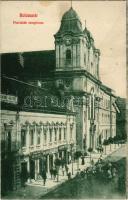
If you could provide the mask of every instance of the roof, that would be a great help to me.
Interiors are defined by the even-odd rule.
[[[17,110],[37,112],[57,113],[63,113],[67,114],[67,111],[69,114],[73,113],[68,109],[66,103],[64,106],[63,101],[63,100],[59,94],[55,90],[51,90],[43,89],[37,86],[21,81],[17,79],[4,76],[2,76],[2,82],[3,84],[1,89],[1,93],[7,95],[12,95],[16,97],[18,97],[18,101],[17,105],[12,103],[10,103],[2,102],[1,107],[3,109],[13,110]]]
[[[62,21],[65,20],[78,19],[80,22],[80,19],[76,11],[71,7],[68,11],[65,12],[62,18]]]
[[[116,103],[118,106],[120,110],[126,110],[126,99],[125,98],[117,97],[116,102]]]
[[[76,34],[81,33],[81,34],[83,33],[82,26],[80,19],[78,15],[75,10],[71,7],[67,12],[65,12],[63,16],[61,21],[61,25],[59,31],[54,35],[57,36],[64,33],[74,33]]]
[[[85,27],[85,30],[84,28],[83,32],[87,37],[90,42],[90,39],[93,39],[94,40],[92,35],[90,31]]]
[[[21,52],[13,53],[6,53],[2,54],[1,59],[1,70],[2,74],[12,77],[38,77],[42,76],[40,77],[46,76],[44,77],[48,77],[52,76],[50,74],[55,68],[55,50],[48,50],[44,51],[39,51],[25,52],[19,53]]]

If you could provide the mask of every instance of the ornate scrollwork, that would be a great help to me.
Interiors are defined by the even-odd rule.
[[[74,43],[72,44],[78,44],[80,42],[80,38],[73,38],[72,42]]]

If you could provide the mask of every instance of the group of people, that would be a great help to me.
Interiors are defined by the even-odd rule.
[[[56,166],[53,166],[50,170],[51,179],[54,180],[56,180],[57,179],[58,181],[58,176],[59,174],[62,169],[62,175],[65,176],[66,175],[69,180],[71,177],[71,171],[70,173],[69,168],[67,164],[66,164],[62,166],[57,168]],[[45,187],[47,176],[47,171],[44,169],[43,168],[41,175],[42,180],[43,178],[43,183]],[[61,170],[60,169],[61,167]]]
[[[116,186],[118,182],[118,171],[117,166],[113,163],[109,162],[111,161],[105,161],[101,159],[103,158],[99,158],[99,159],[95,164],[93,160],[91,160],[91,165],[85,169],[84,170],[80,170],[80,168],[77,174],[77,177],[80,177],[82,179],[86,178],[87,179],[90,181],[93,179],[91,178],[96,178],[96,180],[101,181],[105,183],[112,181]]]

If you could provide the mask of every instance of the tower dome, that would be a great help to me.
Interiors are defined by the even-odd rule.
[[[62,18],[62,20],[66,20],[77,19],[80,21],[79,17],[75,10],[71,7],[68,11],[65,12]]]
[[[82,26],[80,19],[78,15],[75,10],[71,7],[68,11],[65,12],[63,16],[61,21],[61,25],[59,31],[55,34],[58,35],[69,32],[77,34],[79,33],[83,33]]]

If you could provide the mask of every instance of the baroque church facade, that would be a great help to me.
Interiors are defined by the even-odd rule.
[[[96,149],[99,144],[103,144],[103,140],[116,135],[116,112],[117,108],[115,103],[116,97],[114,94],[114,91],[103,84],[100,79],[99,66],[100,54],[100,50],[95,47],[94,40],[91,34],[86,27],[82,30],[82,25],[79,17],[75,10],[71,7],[63,16],[62,18],[60,27],[58,31],[54,36],[55,40],[55,67],[54,71],[52,75],[54,84],[56,89],[61,91],[63,100],[67,96],[73,103],[73,110],[76,114],[76,138],[77,148],[83,151],[90,147]],[[46,83],[43,79],[40,79],[42,85]]]

